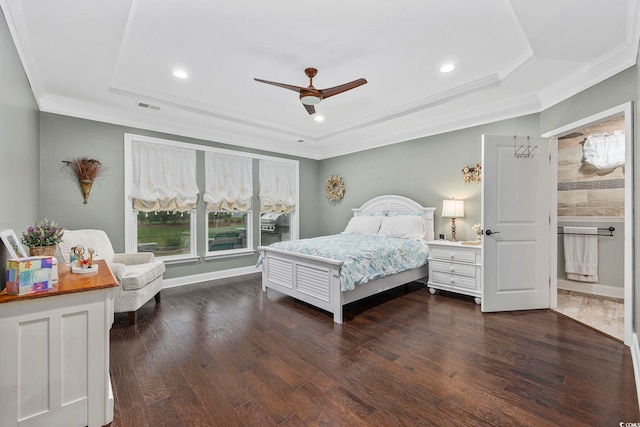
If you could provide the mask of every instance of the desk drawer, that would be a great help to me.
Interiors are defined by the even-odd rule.
[[[476,263],[476,251],[472,251],[458,250],[459,249],[454,250],[442,249],[439,248],[430,250],[430,257],[434,259],[441,260],[445,260],[461,262],[466,263]]]
[[[476,273],[476,267],[473,265],[464,264],[450,263],[440,261],[432,260],[430,263],[433,272],[461,275],[471,277],[475,277]]]

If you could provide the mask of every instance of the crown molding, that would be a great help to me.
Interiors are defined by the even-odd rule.
[[[383,137],[373,127],[370,134],[366,136],[366,145],[352,142],[364,139],[359,135],[352,135],[346,136],[352,144],[344,144],[343,139],[337,140],[326,146],[323,152],[323,158],[331,158],[398,143],[441,134],[472,127],[523,116],[540,112],[540,100],[536,95],[521,98],[491,105],[485,107],[445,116],[410,127],[391,134],[386,132]]]
[[[27,79],[28,80],[36,102],[40,109],[39,99],[44,93],[42,81],[36,69],[33,65],[35,62],[27,30],[25,26],[25,20],[20,18],[24,14],[22,9],[23,3],[19,1],[4,0],[0,0],[0,4],[8,27],[19,57],[22,63]]]
[[[253,133],[238,131],[224,131],[212,126],[187,125],[174,121],[167,120],[163,117],[155,120],[143,114],[133,114],[118,109],[81,101],[75,99],[50,95],[46,95],[40,98],[40,111],[123,126],[197,139],[256,150],[319,160],[321,156],[321,150],[306,143],[295,146],[283,141],[282,137],[278,135],[270,135],[262,131]]]

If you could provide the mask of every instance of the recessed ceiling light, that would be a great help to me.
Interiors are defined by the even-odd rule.
[[[316,114],[314,118],[315,121],[320,122],[324,121],[324,117],[321,115]]]
[[[447,73],[452,71],[455,69],[455,65],[450,63],[448,64],[444,64],[440,69],[441,72],[443,73]]]
[[[184,79],[188,78],[188,75],[186,71],[177,69],[173,71],[173,75],[177,78]]]

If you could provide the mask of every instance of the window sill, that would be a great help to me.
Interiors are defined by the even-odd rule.
[[[196,255],[183,255],[185,256],[175,257],[156,257],[157,260],[162,260],[165,264],[169,265],[178,264],[198,262],[200,259],[200,257]]]
[[[204,257],[205,261],[217,259],[230,258],[249,256],[255,255],[256,251],[251,249],[246,249],[242,250],[235,250],[212,252],[208,252]]]

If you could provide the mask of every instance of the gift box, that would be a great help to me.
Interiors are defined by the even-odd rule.
[[[53,261],[51,256],[38,256],[32,257],[6,260],[6,293],[16,295],[22,295],[49,289],[53,287],[52,276]]]

